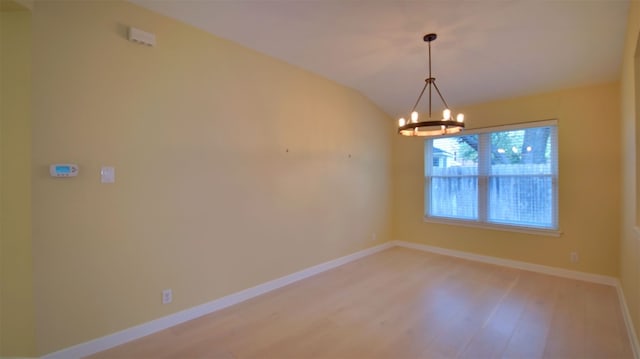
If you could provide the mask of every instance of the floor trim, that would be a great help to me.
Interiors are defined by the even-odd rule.
[[[530,263],[521,261],[505,259],[496,257],[482,255],[439,247],[403,241],[392,241],[396,245],[402,247],[420,250],[474,261],[524,270],[566,278],[603,284],[616,286],[618,279],[613,277],[564,269],[560,268]]]
[[[79,358],[112,348],[196,318],[203,316],[277,289],[298,281],[395,246],[413,249],[480,262],[508,267],[556,276],[614,286],[617,291],[631,345],[636,359],[640,359],[640,349],[631,318],[619,280],[613,277],[582,272],[518,261],[488,256],[421,244],[396,240],[373,247],[308,268],[209,302],[133,327],[43,356],[42,359],[66,359]]]
[[[393,245],[402,247],[424,251],[468,260],[524,270],[560,277],[608,285],[615,287],[616,289],[623,316],[633,353],[636,359],[640,359],[640,345],[635,331],[630,312],[627,305],[620,281],[614,277],[576,271],[513,260],[481,255],[439,247],[403,241],[392,241]]]
[[[618,295],[619,302],[621,307],[624,320],[627,330],[633,353],[636,359],[640,359],[640,343],[637,336],[629,309],[627,305],[624,293],[621,282],[617,280],[616,288]]]
[[[384,250],[395,246],[390,241],[373,247],[314,266],[305,269],[229,295],[204,304],[193,307],[155,320],[99,338],[51,353],[41,357],[45,359],[68,359],[85,357],[140,338],[185,322],[214,312],[239,303],[298,281]]]

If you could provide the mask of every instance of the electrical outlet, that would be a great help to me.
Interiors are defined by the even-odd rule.
[[[172,290],[170,289],[166,289],[162,291],[162,304],[168,304],[172,302]]]
[[[579,260],[579,256],[577,252],[571,252],[570,255],[570,259],[571,263],[577,263]]]

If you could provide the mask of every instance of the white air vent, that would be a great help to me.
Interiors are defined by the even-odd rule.
[[[156,42],[155,34],[146,32],[142,30],[136,28],[130,27],[129,30],[129,40],[135,42],[149,46],[155,46]]]

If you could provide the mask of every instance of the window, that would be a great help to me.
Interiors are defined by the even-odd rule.
[[[555,120],[515,126],[507,126],[466,132],[462,135],[435,138],[427,140],[425,146],[425,174],[426,178],[425,199],[426,219],[464,224],[475,224],[491,227],[529,230],[558,231],[557,127]]]

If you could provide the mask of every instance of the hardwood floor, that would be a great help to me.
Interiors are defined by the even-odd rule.
[[[234,306],[92,356],[97,358],[211,358],[230,359],[253,358],[529,358],[633,358],[615,288],[608,286],[560,278],[396,247],[345,265]]]

